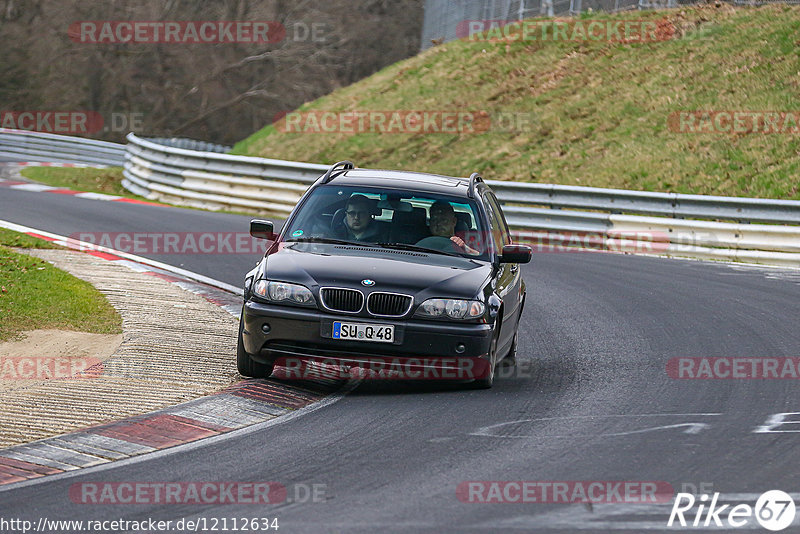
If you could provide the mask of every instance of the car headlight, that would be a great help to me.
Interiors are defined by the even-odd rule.
[[[422,303],[417,312],[417,315],[425,317],[457,319],[473,319],[481,317],[485,312],[485,306],[482,302],[473,300],[447,299],[432,298]]]
[[[313,295],[309,289],[301,285],[288,283],[263,280],[258,280],[255,284],[253,289],[256,294],[273,302],[286,302],[301,305],[314,305],[315,303]]]

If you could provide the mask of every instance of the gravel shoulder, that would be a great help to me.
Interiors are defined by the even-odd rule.
[[[234,362],[237,321],[226,311],[201,297],[157,277],[134,271],[123,265],[84,253],[62,250],[27,250],[23,253],[44,259],[59,268],[94,285],[119,312],[123,320],[123,334],[101,342],[102,346],[118,345],[111,355],[95,354],[96,362],[74,378],[62,379],[32,380],[0,389],[0,447],[7,447],[50,437],[90,426],[150,412],[222,390],[238,379]],[[44,344],[31,358],[56,357]],[[84,357],[88,352],[77,351]]]
[[[123,335],[97,334],[56,329],[39,329],[25,332],[23,339],[0,343],[0,391],[23,389],[51,380],[62,380],[81,373],[88,373],[90,368],[105,361],[115,353],[122,341]]]

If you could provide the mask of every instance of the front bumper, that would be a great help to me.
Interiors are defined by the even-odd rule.
[[[243,341],[245,349],[255,361],[266,364],[284,365],[287,360],[309,360],[375,369],[383,366],[379,362],[395,362],[407,369],[453,369],[460,378],[466,368],[478,374],[474,378],[484,375],[493,333],[492,325],[481,323],[462,323],[416,319],[392,319],[351,316],[326,312],[316,309],[274,305],[253,301],[245,302],[243,317],[244,324]],[[391,343],[357,341],[333,339],[331,334],[333,321],[395,325],[395,341]],[[484,365],[474,365],[477,360]]]

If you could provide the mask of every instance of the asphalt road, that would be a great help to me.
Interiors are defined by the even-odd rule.
[[[758,494],[774,488],[794,493],[800,489],[799,449],[800,427],[790,424],[772,426],[773,432],[756,432],[774,414],[800,411],[797,380],[679,380],[668,377],[666,363],[675,357],[800,357],[800,274],[776,270],[677,260],[591,253],[539,253],[523,270],[529,293],[521,331],[519,366],[513,376],[500,378],[490,391],[474,391],[450,384],[365,383],[328,406],[280,424],[122,464],[0,492],[0,516],[16,518],[166,520],[278,517],[281,532],[342,532],[633,531],[665,529],[673,501],[657,504],[470,503],[459,500],[456,490],[464,481],[664,481],[676,491],[696,486],[751,505]],[[246,231],[247,218],[189,210],[119,204],[0,189],[0,218],[62,234],[85,231]],[[304,501],[304,488],[316,485],[325,494],[309,501],[266,505],[131,504],[103,505],[76,504],[69,499],[69,487],[79,482],[277,481],[285,485],[294,501]],[[152,257],[237,285],[257,256],[192,254]]]
[[[263,242],[249,240],[248,234],[250,217],[216,213],[197,210],[101,201],[56,194],[13,190],[0,187],[0,219],[67,236],[78,238],[83,234],[91,234],[90,240],[98,244],[119,242],[121,250],[179,267],[237,286],[241,285],[245,273],[252,268],[263,252]],[[144,237],[138,249],[133,239],[137,233],[142,236],[148,234],[161,236],[160,241]],[[198,239],[207,233],[212,239],[204,243],[205,248],[214,252],[202,253]],[[167,235],[176,236],[177,243],[168,248],[164,242]],[[235,242],[237,234],[248,243],[236,249]],[[188,234],[194,235],[197,248],[192,247],[187,238]],[[164,253],[165,251],[186,250],[186,254]],[[221,242],[220,233],[234,253]]]

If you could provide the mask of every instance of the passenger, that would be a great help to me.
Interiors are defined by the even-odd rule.
[[[350,240],[354,240],[370,242],[381,242],[386,241],[386,233],[373,218],[374,210],[372,201],[365,196],[361,195],[353,195],[347,202],[345,209],[344,228],[344,235],[340,237]]]
[[[455,230],[458,219],[456,217],[454,209],[450,203],[442,200],[438,200],[431,205],[430,212],[430,220],[429,227],[432,236],[444,237],[449,238],[457,251],[466,253],[472,255],[480,255],[480,252],[468,246],[463,239],[455,234]]]

